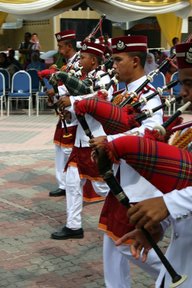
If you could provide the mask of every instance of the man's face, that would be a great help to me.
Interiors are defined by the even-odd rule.
[[[79,65],[83,67],[83,70],[87,73],[88,73],[93,70],[94,61],[94,57],[89,54],[90,53],[81,52],[80,54],[80,58]]]
[[[69,44],[64,41],[60,41],[59,43],[58,41],[58,49],[61,55],[63,55],[65,57],[69,56],[68,55],[68,53],[71,48]]]
[[[179,79],[181,84],[181,88],[180,95],[182,96],[184,103],[191,101],[192,104],[192,69],[192,68],[187,68],[179,70]],[[192,105],[190,107],[191,111],[192,109]]]
[[[114,53],[112,57],[114,61],[113,68],[114,68],[116,73],[117,73],[117,79],[120,81],[129,83],[132,82],[132,79],[134,67],[134,57],[129,56],[127,53],[123,52],[121,53],[115,54]]]
[[[32,37],[28,34],[25,34],[24,37],[24,41],[26,42],[30,42],[31,38]]]

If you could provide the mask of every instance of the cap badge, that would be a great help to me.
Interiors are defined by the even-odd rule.
[[[85,51],[85,49],[86,51],[88,47],[85,43],[83,44],[81,49]]]
[[[185,58],[186,62],[192,64],[192,47],[190,47],[188,51],[189,52],[186,52]]]
[[[57,36],[57,40],[60,40],[61,39],[61,35],[59,33]]]
[[[117,44],[116,45],[116,49],[119,50],[124,50],[126,46],[124,42],[120,40],[119,40]]]

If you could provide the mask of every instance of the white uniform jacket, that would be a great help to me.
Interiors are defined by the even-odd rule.
[[[163,194],[156,189],[157,188],[150,183],[136,171],[123,160],[121,160],[120,167],[120,183],[124,190],[130,201],[131,202],[138,202],[145,199],[160,196]],[[160,111],[155,112],[153,116],[143,121],[142,122],[140,127],[134,128],[124,133],[113,135],[107,135],[108,142],[119,137],[136,133],[138,135],[143,136],[146,128],[152,130],[155,125],[163,123],[163,110],[158,110]],[[144,110],[152,109],[162,104],[159,96],[156,96],[150,100],[144,105],[141,107],[141,111]],[[144,76],[139,79],[131,83],[127,87],[129,92],[134,91],[146,80],[146,76]],[[153,93],[153,90],[141,95],[145,97]],[[114,172],[117,172],[118,165],[114,164]]]
[[[171,241],[168,248],[166,252],[166,256],[178,274],[183,275],[187,275],[187,279],[178,287],[185,288],[192,288],[192,274],[191,270],[192,264],[192,185],[186,188],[181,190],[175,190],[171,192],[164,195],[164,200],[168,209],[170,213],[169,219],[171,220],[172,228],[172,234]],[[161,283],[163,278],[165,277],[165,282],[164,286],[165,288],[169,287],[171,283],[171,279],[169,275],[165,270],[164,266],[162,266],[159,276],[156,282],[156,288],[160,288]]]

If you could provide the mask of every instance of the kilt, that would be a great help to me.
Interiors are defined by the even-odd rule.
[[[75,140],[76,131],[77,127],[76,125],[74,126],[67,127],[68,133],[72,135],[65,137],[66,133],[64,128],[62,128],[62,124],[61,120],[60,120],[57,125],[56,128],[53,141],[56,145],[69,148],[72,148],[74,144]]]
[[[105,231],[106,234],[115,241],[119,238],[123,236],[125,234],[135,229],[135,227],[129,223],[129,219],[127,215],[127,207],[121,204],[111,192],[110,191],[105,200],[104,205],[101,212],[98,227],[99,229]],[[129,240],[124,244],[130,244],[134,241],[130,240]]]
[[[92,203],[95,202],[101,201],[105,199],[104,197],[100,196],[95,192],[91,182],[90,180],[87,180],[84,186],[83,187],[83,201],[86,202]]]
[[[74,146],[71,153],[68,161],[66,165],[65,170],[66,170],[68,166],[74,166],[78,168],[79,174],[81,179],[87,179],[91,181],[92,180],[104,182],[103,178],[99,175],[97,164],[91,160],[91,156],[92,148],[88,147],[78,147]]]

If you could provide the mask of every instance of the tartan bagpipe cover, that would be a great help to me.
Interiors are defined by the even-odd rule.
[[[106,134],[110,134],[111,135],[124,132],[140,125],[136,120],[135,122],[135,117],[134,108],[133,108],[129,105],[126,106],[122,108],[105,100],[100,97],[94,97],[90,98],[84,99],[80,101],[76,101],[74,105],[75,111],[77,115],[83,115],[86,113],[90,115],[100,122],[101,123]]]
[[[179,190],[192,185],[192,153],[186,150],[180,149],[174,146],[169,145],[165,143],[151,140],[146,138],[135,136],[124,136],[107,143],[105,147],[106,150],[110,159],[114,162],[120,159],[123,159],[139,173],[163,193],[169,192],[175,189]]]
[[[85,80],[81,80],[74,76],[64,71],[60,71],[56,73],[55,73],[51,79],[51,82],[54,81],[52,82],[56,81],[56,85],[58,81],[61,81],[66,87],[70,94],[71,95],[75,96],[80,95],[84,95],[89,94],[93,92],[90,85],[93,84],[86,79]]]

